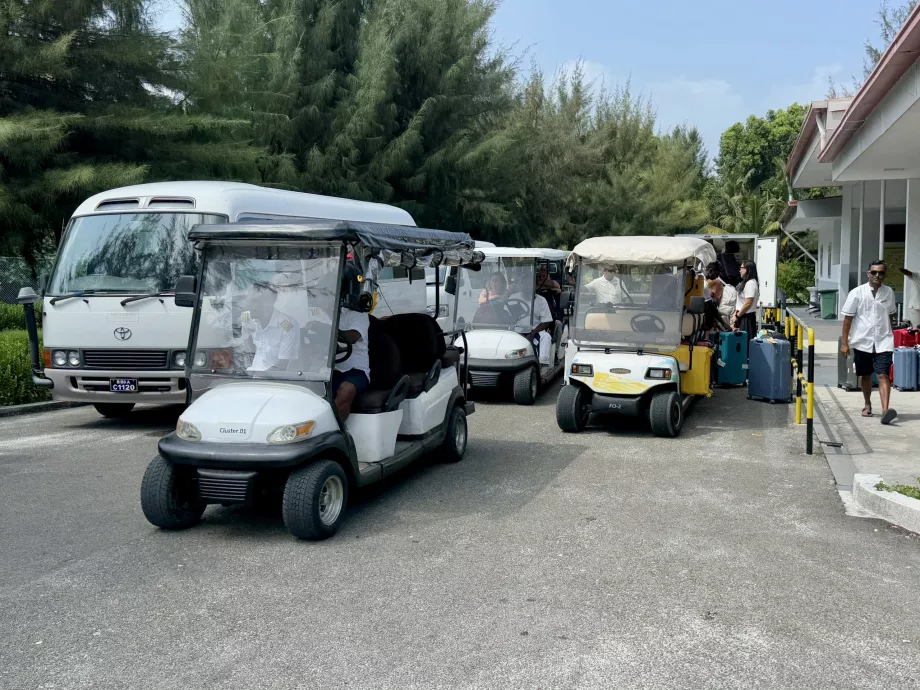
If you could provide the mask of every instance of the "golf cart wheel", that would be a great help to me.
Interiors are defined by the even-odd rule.
[[[579,385],[569,384],[562,387],[557,398],[556,407],[557,424],[562,431],[569,433],[575,433],[583,431],[586,427],[590,415],[591,393]]]
[[[177,467],[158,455],[150,462],[142,480],[141,493],[141,504],[144,515],[151,524],[166,530],[179,530],[189,528],[199,523],[206,506],[198,497],[197,484],[191,472]]]
[[[514,401],[520,405],[532,405],[535,401],[538,393],[539,375],[536,367],[530,367],[520,371],[515,376],[513,389]]]
[[[448,463],[456,463],[463,459],[467,445],[468,435],[468,429],[466,413],[462,407],[458,405],[453,407],[450,413],[446,430],[445,440],[442,447],[443,457],[444,461]]]
[[[127,416],[133,409],[135,403],[95,403],[93,406],[100,415],[107,418],[122,418]]]
[[[331,537],[336,533],[343,519],[347,502],[348,486],[347,476],[339,464],[330,460],[319,460],[291,473],[285,485],[282,503],[282,514],[285,525],[291,534],[300,539],[321,540]]]
[[[649,416],[652,432],[658,437],[672,438],[677,437],[680,433],[684,419],[680,396],[675,390],[657,392],[652,399],[649,412]]]

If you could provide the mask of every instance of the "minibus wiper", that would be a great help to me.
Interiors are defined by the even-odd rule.
[[[54,306],[58,302],[74,298],[82,297],[87,294],[91,294],[95,291],[89,290],[85,291],[79,291],[64,295],[57,296],[52,298],[49,303]]]
[[[121,301],[121,306],[125,306],[129,303],[146,299],[159,297],[170,294],[172,294],[168,292],[153,292],[148,294],[129,297]]]

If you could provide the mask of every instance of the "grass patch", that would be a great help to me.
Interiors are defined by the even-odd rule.
[[[6,406],[38,402],[51,399],[50,390],[36,387],[32,382],[32,375],[27,334],[25,330],[9,330],[0,332],[0,406]]]
[[[895,492],[915,499],[920,500],[920,478],[918,478],[918,486],[900,484],[894,485],[888,485],[883,482],[880,482],[874,487],[878,490],[882,491]]]
[[[12,304],[0,303],[0,331],[13,331],[25,329],[24,306],[17,304]],[[42,303],[39,301],[34,304],[37,325],[40,330],[42,325]]]

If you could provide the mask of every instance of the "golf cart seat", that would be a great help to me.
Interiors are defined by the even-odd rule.
[[[409,388],[407,398],[415,398],[433,388],[438,382],[443,365],[442,361],[447,349],[443,333],[435,318],[423,313],[406,313],[394,315],[379,322],[398,347],[403,370],[409,377]]]
[[[460,346],[447,346],[444,354],[441,359],[442,368],[447,368],[459,366],[460,361],[463,350]]]
[[[409,394],[410,379],[401,370],[401,359],[399,350],[395,342],[381,326],[379,321],[370,317],[368,351],[371,374],[369,387],[358,395],[353,404],[352,411],[356,413],[370,414],[390,412],[396,410]]]

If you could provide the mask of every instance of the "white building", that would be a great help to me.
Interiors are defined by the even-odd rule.
[[[794,189],[840,187],[840,197],[791,203],[782,221],[788,233],[808,229],[817,230],[819,239],[816,260],[817,288],[838,291],[838,307],[850,289],[865,281],[868,262],[882,258],[890,265],[887,283],[896,290],[899,301],[911,306],[919,299],[912,282],[904,279],[896,269],[903,267],[920,272],[920,60],[920,5],[912,14],[855,97],[813,102],[788,161],[787,177]]]

